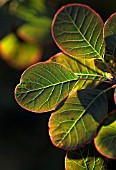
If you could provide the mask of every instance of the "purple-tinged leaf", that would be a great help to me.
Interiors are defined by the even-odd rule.
[[[21,78],[20,83],[16,88],[15,93],[16,99],[19,104],[26,109],[31,111],[40,113],[52,110],[54,110],[60,102],[66,98],[72,89],[78,79],[78,76],[71,71],[71,70],[64,66],[60,64],[51,62],[46,62],[44,63],[39,63],[30,67],[23,73]]]
[[[103,31],[103,22],[99,15],[93,10],[89,7],[85,5],[81,4],[69,4],[65,6],[64,6],[58,10],[58,11],[55,15],[52,25],[52,35],[56,43],[61,50],[65,53],[69,55],[74,58],[80,57],[87,58],[102,58],[105,48],[104,44]]]

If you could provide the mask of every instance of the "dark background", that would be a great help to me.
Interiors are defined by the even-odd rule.
[[[64,170],[64,160],[66,152],[53,146],[49,138],[48,131],[48,121],[51,113],[39,114],[32,113],[21,108],[16,102],[14,98],[14,91],[15,87],[19,82],[21,74],[25,70],[20,70],[14,69],[7,64],[4,60],[0,58],[0,170]],[[98,13],[99,13],[102,18],[105,22],[108,17],[113,13],[116,12],[116,0],[92,0],[94,1],[88,0],[84,1],[80,0],[75,1],[67,0],[68,1],[63,0],[59,0],[56,4],[56,10],[62,6],[62,5],[67,4],[72,2],[83,3],[90,6],[92,8]],[[13,21],[20,23],[20,22],[16,17],[11,15],[5,12],[3,5],[0,9],[0,40],[7,34],[11,31],[11,27]],[[44,50],[43,57],[42,61],[48,59],[52,55],[58,52],[59,50],[53,42],[51,46],[46,46]],[[50,3],[54,3],[56,0],[51,0]]]

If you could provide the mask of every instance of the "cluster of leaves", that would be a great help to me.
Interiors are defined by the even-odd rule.
[[[110,158],[116,159],[116,112],[115,108],[111,113],[108,113],[108,102],[106,92],[112,90],[116,90],[116,21],[116,13],[109,17],[105,24],[103,22],[99,15],[92,9],[86,5],[78,4],[71,4],[64,6],[55,14],[52,25],[52,36],[57,45],[62,51],[49,59],[48,61],[38,63],[30,67],[22,74],[21,79],[15,90],[15,96],[18,103],[24,108],[33,112],[40,113],[51,111],[53,111],[49,120],[49,132],[52,143],[58,147],[68,151],[65,160],[65,165],[67,170],[76,169],[106,169],[105,162],[101,155]],[[109,83],[109,87],[101,90],[98,85],[104,82]],[[99,153],[94,149],[94,145]],[[94,144],[90,142],[94,140]],[[114,101],[113,97],[111,101]]]

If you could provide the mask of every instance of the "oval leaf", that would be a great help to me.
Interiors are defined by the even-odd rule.
[[[20,84],[16,87],[16,92],[15,90],[16,95],[16,99],[19,104],[26,109],[27,109],[34,112],[44,112],[52,110],[54,110],[59,103],[64,99],[65,99],[73,87],[76,82],[78,78],[72,71],[60,64],[56,63],[53,63],[48,62],[44,63],[40,63],[33,66],[26,70],[22,75]]]
[[[69,150],[81,147],[83,145],[93,139],[95,133],[98,126],[101,121],[107,114],[107,101],[105,93],[102,91],[94,89],[87,89],[82,90],[77,91],[79,92],[72,93],[66,101],[62,108],[52,114],[49,121],[49,131],[50,137],[54,145],[63,149]]]
[[[66,170],[106,170],[105,162],[103,158],[103,156],[102,158],[95,149],[93,145],[91,144],[85,146],[81,149],[79,149],[75,151],[68,151],[65,159],[65,164]]]
[[[110,114],[104,123],[104,125],[103,125],[98,133],[98,134],[95,139],[94,142],[97,149],[101,154],[109,158],[111,158],[116,159],[116,109],[114,112]]]
[[[55,41],[59,48],[65,53],[73,57],[74,58],[80,57],[89,58],[102,58],[104,51],[104,47],[103,28],[103,22],[99,15],[89,7],[85,5],[79,4],[69,4],[65,6],[58,10],[53,20],[52,27],[52,34]]]

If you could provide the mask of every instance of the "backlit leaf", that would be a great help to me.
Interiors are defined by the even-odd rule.
[[[114,110],[109,116],[103,124],[103,125],[98,133],[98,134],[95,139],[95,141],[94,139],[95,145],[98,151],[103,155],[109,158],[113,158],[116,159],[116,110]]]
[[[99,15],[89,7],[85,5],[79,4],[71,4],[64,6],[60,9],[58,11],[55,15],[52,25],[52,34],[55,41],[59,48],[65,53],[73,57],[74,58],[80,57],[89,58],[102,58],[102,57],[104,53],[104,47],[103,28],[103,22]]]
[[[61,148],[68,150],[78,148],[85,144],[91,140],[92,140],[95,134],[97,128],[102,119],[107,115],[107,101],[106,96],[103,91],[98,90],[94,89],[83,89],[85,90],[80,90],[74,93],[70,94],[64,105],[57,111],[53,113],[52,114],[49,121],[49,131],[50,137],[54,145]]]
[[[99,81],[102,81],[107,79],[107,74],[105,69],[106,69],[100,61],[95,59],[86,59],[78,58],[75,60],[63,53],[58,53],[49,60],[52,62],[56,62],[62,64],[72,70],[78,77],[79,75],[79,79],[76,84],[74,89],[76,90],[80,89],[89,88],[93,88],[101,82]]]
[[[80,149],[73,151],[68,151],[68,152],[65,159],[65,164],[66,170],[106,170],[105,163],[105,162],[102,156],[97,152],[92,144],[88,144],[90,145],[87,145],[81,149]]]
[[[21,78],[20,84],[17,87],[15,92],[16,94],[16,99],[20,105],[26,109],[27,109],[34,112],[44,112],[52,110],[54,110],[59,103],[68,96],[69,93],[73,87],[75,83],[78,79],[78,76],[76,75],[70,70],[66,67],[60,64],[56,63],[47,62],[45,63],[40,63],[33,66],[26,70],[23,74]]]
[[[105,37],[113,34],[116,34],[116,13],[113,14],[109,17],[105,23],[104,30],[104,35]]]

